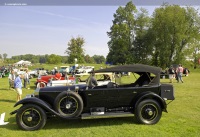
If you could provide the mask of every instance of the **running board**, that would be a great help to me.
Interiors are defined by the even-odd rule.
[[[101,114],[91,115],[91,113],[84,113],[81,115],[81,119],[91,119],[106,118],[111,118],[126,117],[132,117],[135,115],[133,113],[129,112],[105,112],[105,114]]]

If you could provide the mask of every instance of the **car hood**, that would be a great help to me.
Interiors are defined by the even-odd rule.
[[[87,85],[85,84],[74,84],[76,85],[67,86],[63,86],[49,87],[40,88],[39,92],[40,90],[40,92],[47,91],[66,91],[70,90],[71,91],[75,91],[75,87],[77,87],[78,85],[79,89],[81,89],[85,90],[87,87]]]

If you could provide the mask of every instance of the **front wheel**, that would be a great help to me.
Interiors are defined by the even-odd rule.
[[[137,121],[142,124],[148,124],[146,125],[156,124],[160,119],[162,115],[161,107],[160,106],[157,101],[151,99],[147,99],[142,101],[136,106],[135,111],[135,116]]]
[[[16,115],[16,120],[17,124],[21,129],[25,130],[34,131],[32,130],[37,130],[43,128],[46,123],[46,118],[47,120],[46,114],[42,108],[36,105],[32,104],[28,104],[23,106],[18,110],[18,111]]]

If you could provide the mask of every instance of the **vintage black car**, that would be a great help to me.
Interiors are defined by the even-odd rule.
[[[162,111],[167,112],[167,103],[168,103],[175,99],[174,94],[173,85],[160,83],[160,76],[161,68],[146,65],[138,64],[132,65],[125,65],[102,69],[93,71],[96,73],[109,72],[113,72],[114,75],[116,73],[115,82],[110,82],[106,85],[102,85],[91,88],[86,84],[77,84],[69,86],[50,87],[40,88],[36,89],[33,95],[30,95],[16,103],[14,106],[15,107],[21,104],[23,105],[17,110],[10,113],[12,114],[16,114],[16,118],[17,124],[21,129],[26,130],[37,130],[43,128],[45,124],[48,117],[54,116],[66,119],[80,119],[99,118],[118,117],[135,116],[138,123],[150,125],[151,124],[156,124],[160,119],[162,115]],[[120,72],[132,72],[131,76],[122,76],[125,77],[131,77],[132,81],[124,84],[119,81],[120,77]]]

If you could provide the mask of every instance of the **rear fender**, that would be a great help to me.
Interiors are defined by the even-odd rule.
[[[135,103],[134,108],[136,108],[136,107],[139,103],[140,102],[143,100],[148,99],[152,99],[156,101],[160,104],[161,107],[164,112],[167,112],[167,105],[164,99],[162,98],[158,95],[152,92],[143,92],[143,93],[139,95],[135,98],[138,98],[136,99],[134,105]]]

